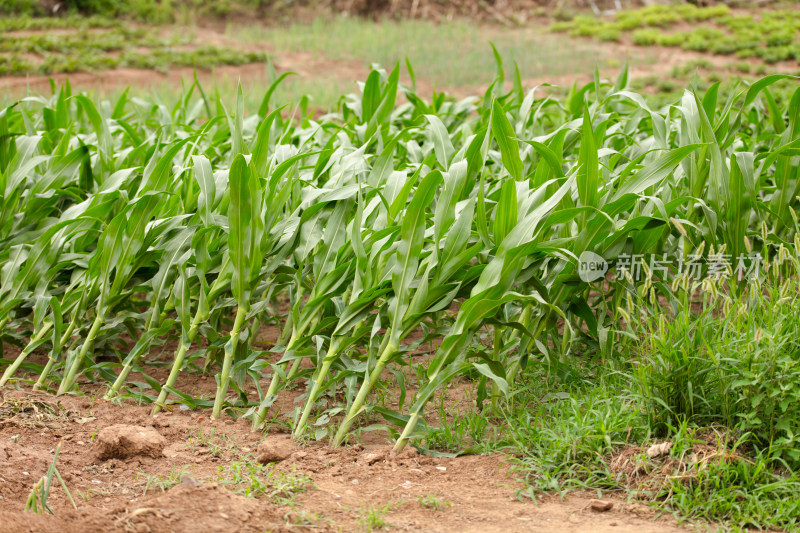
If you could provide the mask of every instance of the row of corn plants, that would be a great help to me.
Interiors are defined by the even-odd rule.
[[[629,88],[626,71],[613,83],[596,78],[559,101],[540,88],[524,90],[517,73],[507,84],[498,58],[498,76],[482,97],[457,101],[438,93],[427,101],[411,86],[399,82],[400,69],[371,71],[356,93],[341,98],[337,111],[317,118],[303,106],[273,109],[271,86],[258,110],[245,111],[241,89],[228,109],[219,94],[207,94],[195,80],[174,105],[127,96],[99,103],[62,85],[49,96],[30,96],[0,111],[0,324],[3,347],[1,386],[25,378],[36,388],[70,394],[87,381],[107,383],[107,400],[138,387],[156,412],[177,402],[248,417],[261,428],[287,386],[306,392],[290,418],[296,439],[312,434],[339,446],[365,421],[379,415],[396,438],[396,450],[426,434],[425,407],[433,394],[455,380],[475,380],[480,401],[502,402],[531,358],[557,366],[569,358],[610,351],[630,290],[652,295],[669,289],[670,269],[650,273],[643,285],[613,274],[589,283],[578,275],[579,258],[587,251],[600,255],[613,266],[621,258],[649,254],[700,257],[707,270],[709,254],[769,254],[795,236],[800,144],[800,89],[780,103],[769,90],[786,76],[771,76],[721,95],[717,84],[700,94],[689,88],[676,103],[656,110]],[[205,372],[216,377],[215,398],[194,398],[177,387],[184,372]],[[268,344],[258,338],[266,325],[277,332]],[[151,369],[166,365],[170,372],[156,380]],[[391,402],[379,400],[386,392],[400,392]],[[731,277],[729,291],[746,281]]]

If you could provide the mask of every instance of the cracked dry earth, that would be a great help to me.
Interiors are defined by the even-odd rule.
[[[386,437],[370,432],[361,444],[333,450],[320,443],[298,448],[286,435],[272,432],[265,436],[250,431],[249,420],[209,420],[207,413],[183,410],[151,416],[147,406],[121,405],[81,396],[56,397],[19,390],[5,392],[0,405],[0,533],[45,532],[164,532],[369,531],[369,514],[385,523],[381,529],[398,531],[477,532],[542,531],[549,533],[580,531],[652,533],[686,531],[667,518],[654,519],[654,512],[645,506],[616,500],[608,512],[592,511],[591,495],[544,499],[537,503],[515,496],[520,487],[504,455],[445,458],[420,455],[413,448],[393,457]],[[74,510],[61,486],[54,480],[47,502],[54,515],[23,512],[33,486],[46,472],[60,443],[57,467],[78,508]],[[269,480],[266,492],[257,491],[249,476],[253,472]],[[442,505],[423,505],[419,500],[426,497]]]

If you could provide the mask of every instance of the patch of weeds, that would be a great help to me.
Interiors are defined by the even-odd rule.
[[[524,76],[550,75],[587,71],[606,59],[607,51],[581,43],[576,43],[566,48],[558,36],[541,36],[489,26],[479,27],[466,19],[440,23],[420,20],[386,20],[375,22],[356,17],[317,18],[310,23],[298,23],[276,27],[230,25],[227,30],[230,37],[242,43],[255,43],[271,50],[279,57],[282,53],[296,52],[317,53],[332,60],[342,59],[362,61],[366,64],[392,65],[408,57],[419,79],[428,79],[435,87],[454,87],[471,86],[487,72],[495,70],[493,55],[485,44],[486,39],[492,41],[502,57],[513,57]],[[524,52],[534,45],[538,52],[535,57]],[[458,58],[461,68],[452,69],[454,58]],[[436,58],[428,52],[437,49]],[[606,38],[615,36],[611,31]]]
[[[432,510],[437,511],[442,510],[452,505],[448,500],[444,499],[439,496],[435,494],[428,494],[417,499],[421,506]]]
[[[796,377],[800,371],[797,340],[800,336],[800,309],[796,304],[800,289],[797,276],[800,265],[788,260],[782,267],[777,257],[770,268],[785,271],[785,277],[771,276],[761,282],[752,282],[737,295],[731,295],[721,290],[704,291],[698,303],[699,285],[680,288],[666,307],[641,301],[632,310],[634,319],[630,324],[630,360],[638,362],[631,375],[646,411],[649,426],[659,434],[686,421],[698,426],[718,424],[737,429],[746,439],[747,443],[795,467],[800,467],[800,389]],[[764,271],[769,272],[765,262]]]
[[[386,514],[393,509],[392,508],[398,506],[392,502],[390,502],[382,506],[376,506],[370,505],[363,507],[358,511],[360,515],[358,521],[364,530],[369,532],[386,528],[391,525],[386,520]]]
[[[247,456],[241,460],[220,466],[218,470],[218,483],[226,486],[235,493],[251,498],[265,498],[279,505],[291,505],[296,495],[306,491],[311,485],[311,479],[304,475],[294,471],[290,473],[283,472],[256,462],[251,457]]]
[[[568,381],[550,377],[544,365],[530,365],[521,377],[526,386],[519,388],[504,411],[507,431],[496,445],[515,457],[513,469],[529,487],[518,492],[518,497],[537,498],[539,494],[554,491],[562,495],[571,490],[581,488],[587,489],[608,490],[623,488],[604,458],[628,443],[641,441],[647,438],[649,431],[635,398],[624,393],[625,382],[613,372],[601,369],[591,371],[578,369]]]
[[[158,474],[151,475],[141,471],[136,475],[135,482],[140,485],[144,485],[142,495],[144,496],[152,487],[160,488],[163,492],[181,483],[182,477],[193,469],[190,465],[185,465],[180,468],[173,467],[169,475],[165,477]]]
[[[660,81],[657,88],[659,92],[666,93],[674,93],[677,89],[677,85],[674,81],[667,79]]]
[[[631,299],[627,308],[629,329],[620,346],[630,369],[630,380],[637,388],[636,394],[653,433],[673,443],[667,457],[657,461],[636,453],[627,460],[628,470],[611,465],[632,486],[654,499],[659,506],[673,510],[683,518],[719,521],[738,532],[749,528],[794,530],[800,522],[800,468],[798,400],[800,393],[796,378],[800,369],[797,340],[800,336],[800,311],[796,305],[799,291],[797,252],[780,246],[774,257],[764,251],[762,276],[740,287],[723,289],[717,285],[681,283],[673,287],[675,293],[665,304]]]
[[[451,406],[447,404],[445,391],[441,391],[439,395],[438,409],[437,409],[440,427],[430,429],[426,435],[426,447],[431,450],[454,453],[458,453],[468,450],[473,453],[480,453],[484,445],[493,439],[487,437],[487,432],[494,436],[495,429],[485,412],[477,412],[472,410],[458,411],[454,412]]]
[[[207,431],[201,428],[197,433],[192,436],[187,440],[186,447],[193,451],[198,447],[207,450],[212,457],[220,457],[227,453],[236,453],[238,446],[227,435],[221,432],[217,432],[216,428],[212,428]]]
[[[615,28],[607,28],[597,33],[597,37],[600,41],[609,42],[616,42],[620,41],[621,37],[621,31]]]
[[[23,57],[13,53],[12,55],[0,56],[0,76],[11,76],[22,75],[31,71],[35,68],[32,63]]]
[[[800,476],[796,473],[787,471],[761,454],[753,458],[742,458],[730,461],[719,460],[713,461],[694,475],[687,478],[675,477],[671,479],[660,495],[665,505],[678,512],[681,516],[691,519],[726,523],[733,531],[760,530],[796,530],[800,521]]]
[[[81,16],[72,14],[64,17],[40,17],[22,16],[0,17],[0,32],[5,32],[25,30],[77,29],[100,28],[109,28],[121,26],[122,22],[110,18],[98,16]]]
[[[649,501],[657,508],[673,512],[679,520],[722,522],[725,531],[768,530],[795,530],[800,520],[800,478],[782,463],[742,445],[742,439],[734,442],[735,432],[722,427],[697,428],[685,422],[678,427],[670,429],[664,440],[657,440],[649,445],[625,447],[609,461],[612,469],[628,488],[636,499]]]
[[[658,76],[653,75],[643,76],[644,77],[635,78],[631,83],[633,88],[639,90],[643,90],[643,89],[657,86],[660,80]]]

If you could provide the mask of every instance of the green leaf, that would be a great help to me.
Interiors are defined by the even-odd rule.
[[[495,100],[492,106],[491,122],[492,126],[492,134],[498,145],[501,153],[503,164],[506,169],[515,181],[522,179],[523,165],[520,155],[519,148],[514,131],[505,114],[505,112],[499,102]]]
[[[653,161],[642,168],[620,186],[613,195],[612,200],[616,200],[627,194],[639,194],[662,181],[671,174],[680,163],[684,159],[690,154],[705,145],[697,144],[689,144],[691,145],[682,146],[671,150],[665,151]]]
[[[229,174],[230,204],[228,210],[228,219],[230,224],[228,241],[231,260],[233,267],[233,275],[231,283],[231,290],[239,306],[245,309],[249,309],[251,287],[250,283],[251,269],[251,255],[255,252],[253,244],[253,235],[255,211],[251,194],[251,175],[243,155],[239,154],[234,159]]]
[[[518,220],[517,193],[516,182],[511,180],[507,180],[502,184],[500,196],[495,212],[494,223],[494,235],[495,243],[501,243],[516,225]]]

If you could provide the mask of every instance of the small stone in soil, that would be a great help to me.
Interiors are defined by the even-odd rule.
[[[590,503],[590,507],[593,511],[598,512],[606,512],[612,509],[614,504],[610,501],[598,500],[592,500]]]
[[[289,436],[268,436],[264,441],[259,444],[256,451],[259,463],[264,464],[280,462],[289,457],[295,450],[295,445]]]

